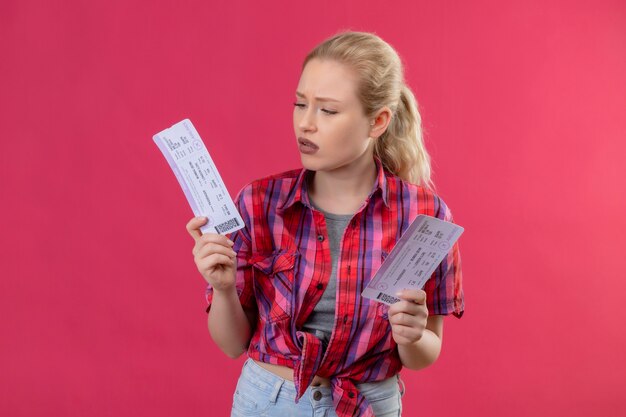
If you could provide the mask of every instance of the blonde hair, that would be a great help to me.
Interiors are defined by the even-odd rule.
[[[375,140],[374,155],[378,157],[386,169],[406,181],[434,190],[435,186],[431,179],[431,169],[430,158],[425,147],[422,133],[421,118],[416,100],[411,90],[405,83],[403,66],[400,58],[394,48],[375,34],[365,32],[345,31],[330,37],[314,48],[306,57],[302,65],[302,70],[311,59],[329,59],[345,64],[356,71],[359,77],[359,85],[357,94],[367,117],[371,117],[385,105],[392,111],[392,119],[385,132]]]

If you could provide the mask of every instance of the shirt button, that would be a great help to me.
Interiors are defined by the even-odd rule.
[[[317,287],[318,290],[322,290],[323,286],[323,285],[322,283],[318,283],[316,287]]]
[[[317,237],[318,241],[322,242],[324,240],[324,236],[322,235],[318,235]]]
[[[317,401],[321,400],[322,396],[322,395],[321,391],[315,390],[313,394],[313,399]]]
[[[350,391],[349,393],[348,391],[348,397],[350,398],[354,398],[355,396],[354,392]]]
[[[348,320],[348,315],[344,315],[343,318],[343,323],[346,324]]]

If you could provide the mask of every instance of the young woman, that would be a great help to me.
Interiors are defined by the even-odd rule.
[[[430,366],[437,358],[441,350],[444,314],[463,315],[464,303],[458,243],[421,290],[405,289],[392,307],[361,297],[361,292],[417,214],[424,214],[452,221],[451,211],[434,192],[430,177],[430,164],[421,133],[421,120],[412,91],[404,84],[402,62],[392,47],[373,33],[344,32],[331,37],[313,49],[305,59],[296,92],[293,117],[295,137],[304,168],[281,173],[251,182],[234,199],[246,226],[228,236],[199,232],[206,218],[193,218],[186,226],[196,243],[192,252],[199,271],[207,282],[208,324],[212,338],[230,358],[248,353],[233,399],[232,416],[399,416],[402,408],[399,372],[403,366],[415,370]]]

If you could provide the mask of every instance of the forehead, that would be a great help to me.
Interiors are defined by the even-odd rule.
[[[325,60],[313,59],[307,63],[301,74],[297,91],[310,98],[315,96],[326,97],[331,97],[343,101],[351,101],[356,99],[357,78],[356,74],[352,69],[345,65],[333,60]]]

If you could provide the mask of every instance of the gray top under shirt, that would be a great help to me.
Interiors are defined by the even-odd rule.
[[[324,350],[329,341],[334,323],[335,317],[336,287],[336,270],[342,235],[347,225],[353,217],[353,214],[341,215],[326,212],[318,207],[310,200],[313,207],[324,214],[329,238],[331,257],[331,273],[329,281],[321,298],[314,308],[314,310],[303,325],[303,330],[309,332],[313,333],[323,342]]]

